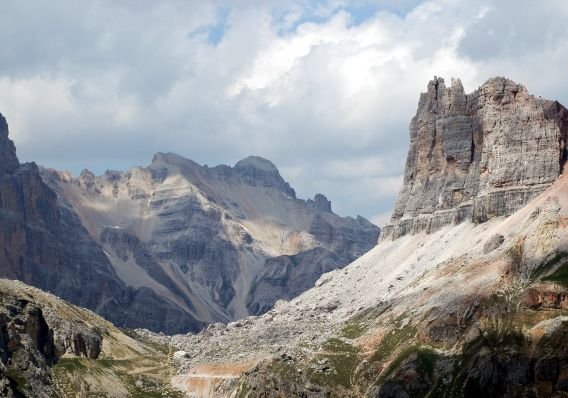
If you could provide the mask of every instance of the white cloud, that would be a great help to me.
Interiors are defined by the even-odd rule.
[[[388,213],[398,189],[407,149],[408,125],[415,111],[419,93],[433,76],[460,77],[469,92],[493,75],[506,75],[528,85],[532,92],[567,102],[566,62],[568,55],[567,2],[554,0],[538,6],[529,1],[461,1],[446,0],[389,2],[383,0],[278,2],[222,1],[121,2],[98,1],[87,7],[67,0],[57,0],[45,6],[24,1],[5,4],[0,21],[2,63],[0,67],[0,111],[8,118],[21,158],[76,171],[86,166],[97,171],[148,163],[155,151],[174,151],[203,163],[231,163],[252,153],[272,159],[303,198],[323,191],[334,203],[334,208],[344,215]],[[354,7],[374,4],[380,8],[358,24]],[[208,29],[221,24],[220,42],[208,42]]]

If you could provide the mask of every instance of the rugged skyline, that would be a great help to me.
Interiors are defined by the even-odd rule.
[[[272,160],[301,197],[311,197],[318,192],[326,192],[339,215],[362,215],[382,224],[388,217],[401,181],[408,140],[408,123],[416,107],[416,92],[425,91],[424,83],[434,76],[461,77],[466,92],[472,92],[490,76],[502,75],[524,83],[531,92],[568,104],[565,70],[568,57],[568,2],[552,1],[541,4],[529,1],[402,1],[312,1],[270,2],[174,1],[166,3],[97,1],[87,6],[66,0],[58,0],[46,5],[25,1],[4,4],[1,19],[0,109],[7,118],[21,159],[60,169],[69,169],[77,174],[86,167],[101,175],[108,168],[125,170],[133,164],[144,165],[153,153],[173,151],[205,165],[232,164],[249,155],[259,155]]]

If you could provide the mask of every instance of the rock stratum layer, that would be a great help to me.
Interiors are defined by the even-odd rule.
[[[525,87],[505,78],[491,78],[472,94],[466,94],[459,79],[452,81],[451,87],[446,87],[443,78],[436,78],[428,84],[428,90],[420,96],[418,110],[410,125],[410,146],[406,163],[403,186],[397,199],[390,225],[384,228],[383,237],[396,237],[425,230],[431,233],[445,225],[470,220],[476,223],[483,222],[493,217],[510,215],[551,185],[560,174],[567,157],[568,111],[557,102],[531,96]]]

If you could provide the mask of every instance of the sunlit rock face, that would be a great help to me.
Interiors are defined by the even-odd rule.
[[[206,167],[172,153],[157,153],[148,167],[135,167],[125,172],[109,171],[99,177],[86,170],[77,178],[68,174],[46,169],[43,174],[45,180],[57,193],[61,207],[72,209],[104,254],[122,283],[134,289],[147,289],[193,320],[203,323],[224,322],[267,312],[278,299],[290,299],[311,288],[322,274],[345,266],[372,248],[378,240],[379,229],[363,218],[340,217],[332,212],[331,202],[321,193],[308,201],[300,200],[272,162],[255,156],[240,160],[234,167],[226,166]],[[155,315],[147,314],[148,323],[155,329],[166,320],[154,320]],[[145,307],[136,309],[146,314]],[[177,314],[169,320],[175,322]]]
[[[417,113],[410,123],[410,145],[405,170],[404,183],[397,200],[390,225],[385,228],[383,237],[395,237],[424,230],[433,231],[445,225],[470,220],[479,223],[497,216],[510,215],[548,187],[560,175],[567,156],[566,144],[568,127],[568,114],[566,109],[557,102],[530,95],[525,87],[505,78],[491,78],[471,94],[465,94],[460,80],[453,80],[449,88],[441,77],[429,82],[427,92],[421,94]]]

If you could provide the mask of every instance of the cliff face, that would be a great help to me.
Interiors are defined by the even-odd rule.
[[[16,155],[15,147],[13,143],[8,137],[8,126],[5,118],[0,114],[0,176],[9,173],[13,173],[19,166],[19,162]]]
[[[417,113],[410,123],[410,146],[405,169],[404,182],[396,203],[390,225],[384,229],[383,237],[396,237],[425,230],[431,232],[448,224],[471,220],[477,224],[494,217],[510,215],[548,187],[560,175],[567,156],[568,111],[556,101],[549,101],[529,95],[525,87],[505,78],[492,78],[471,94],[465,94],[460,80],[452,80],[451,87],[446,87],[443,79],[436,78],[428,84],[428,92],[421,94]]]

